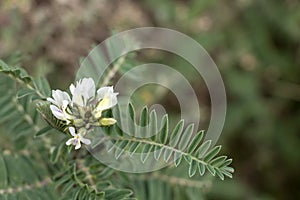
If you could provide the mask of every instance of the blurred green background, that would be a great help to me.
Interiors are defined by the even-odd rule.
[[[152,0],[134,1],[124,0],[120,1],[110,0],[1,0],[0,5],[0,58],[12,63],[20,63],[34,75],[46,75],[53,88],[66,88],[74,78],[80,57],[87,55],[92,46],[102,41],[111,35],[112,31],[121,31],[136,27],[151,26],[166,27],[180,31],[197,40],[207,50],[218,66],[225,82],[228,99],[228,111],[224,130],[218,143],[224,146],[224,152],[234,159],[235,174],[233,179],[222,182],[216,181],[211,189],[206,195],[208,199],[300,199],[300,152],[300,15],[300,2],[296,0],[272,0],[268,1],[254,0]],[[184,68],[187,63],[174,56],[150,52],[147,59]],[[187,74],[202,98],[207,99],[207,93],[191,72]],[[168,106],[169,112],[177,112],[178,108],[172,96],[167,96],[164,101]],[[204,101],[201,109],[209,110],[209,101]],[[147,100],[150,94],[144,93],[143,97]]]

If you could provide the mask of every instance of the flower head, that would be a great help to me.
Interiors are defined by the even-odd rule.
[[[74,137],[70,139],[66,142],[66,145],[74,145],[76,150],[80,148],[81,148],[81,142],[87,145],[91,144],[91,141],[90,140],[83,137],[84,136],[84,132],[82,132],[78,133],[77,135],[74,127],[69,127],[69,130],[70,134]]]
[[[113,118],[107,118],[103,117],[103,111],[107,110],[113,107],[117,104],[117,97],[118,93],[115,93],[112,86],[110,87],[102,87],[96,91],[94,80],[91,78],[83,78],[75,83],[70,85],[71,98],[68,93],[58,90],[52,90],[52,98],[46,98],[51,103],[50,108],[54,116],[58,119],[66,122],[67,125],[70,125],[69,131],[73,137],[67,141],[66,145],[75,145],[75,149],[79,149],[81,146],[81,142],[86,144],[90,144],[90,140],[83,138],[92,128],[99,126],[110,126],[116,123],[116,120]],[[79,134],[76,134],[75,129],[79,130]]]

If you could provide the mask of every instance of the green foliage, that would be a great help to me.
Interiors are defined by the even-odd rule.
[[[187,176],[184,176],[186,170],[186,166],[181,166],[174,168],[168,168],[159,172],[154,172],[142,175],[133,175],[127,179],[123,180],[124,184],[129,182],[129,183],[134,190],[135,195],[139,199],[158,200],[171,199],[175,200],[188,199],[195,200],[204,199],[205,194],[210,188],[213,182],[206,177],[204,178],[196,177],[193,179]]]
[[[7,151],[0,155],[0,199],[5,199],[9,200],[18,199],[30,200],[35,199],[48,200],[58,199],[57,194],[54,189],[54,185],[48,173],[45,168],[42,167],[37,163],[33,161],[37,158],[33,158],[29,155],[15,155],[11,153]]]
[[[14,134],[13,140],[17,140],[16,145],[19,144],[20,140],[24,140],[24,136],[25,137],[29,135],[33,135],[35,132],[39,131],[39,127],[36,125],[39,121],[36,111],[29,99],[28,96],[21,99],[18,99],[15,93],[14,83],[6,77],[1,76],[0,81],[1,87],[0,92],[6,95],[1,95],[0,99],[1,107],[0,106],[1,123],[4,124],[5,122],[5,129],[7,134]],[[21,145],[17,147],[23,148]]]
[[[162,160],[170,164],[165,170],[170,172],[174,166],[185,171],[188,176],[184,177],[165,176],[160,180],[144,179],[144,176],[134,176],[122,173],[105,166],[84,151],[76,151],[65,145],[67,134],[49,134],[54,132],[67,133],[68,127],[66,123],[54,117],[45,98],[51,94],[48,82],[44,78],[35,79],[28,75],[24,69],[20,68],[10,67],[1,60],[0,64],[1,70],[6,76],[0,75],[0,81],[1,85],[0,92],[5,93],[0,99],[1,105],[6,105],[0,108],[0,115],[1,121],[8,133],[6,136],[15,142],[11,145],[1,147],[5,153],[0,157],[0,197],[6,199],[13,199],[17,198],[26,199],[102,199],[118,200],[123,199],[131,199],[141,195],[136,184],[143,182],[150,187],[146,189],[150,199],[159,186],[169,188],[169,194],[174,189],[172,185],[177,181],[186,183],[187,190],[180,191],[184,195],[199,195],[187,192],[191,186],[202,187],[201,182],[194,182],[189,178],[202,176],[207,171],[223,180],[225,176],[232,177],[233,169],[229,166],[232,161],[225,156],[218,156],[221,146],[211,147],[211,141],[203,141],[204,130],[194,134],[194,125],[184,126],[184,120],[180,121],[173,130],[169,130],[169,119],[167,115],[159,120],[155,111],[149,112],[148,107],[143,108],[140,115],[139,125],[143,128],[147,127],[145,132],[138,130],[128,121],[131,132],[130,134],[123,132],[117,125],[104,129],[105,136],[103,141],[109,141],[114,144],[108,151],[113,151],[116,159],[126,153],[130,155],[140,152],[140,159],[143,164],[152,156],[157,162]],[[135,124],[136,112],[132,104],[128,104],[127,115]],[[121,122],[120,111],[116,106],[114,118]],[[15,151],[17,155],[12,155],[11,151]],[[155,194],[161,198],[161,194]],[[48,125],[42,120],[45,119]],[[122,182],[129,179],[129,182]],[[157,124],[161,120],[161,125]]]
[[[49,109],[49,104],[39,100],[44,98],[41,94],[49,94],[48,82],[44,79],[35,80],[26,73],[23,69],[21,70],[9,67],[1,61],[3,71],[8,77],[1,75],[0,78],[1,87],[0,89],[3,94],[0,98],[1,105],[5,105],[0,108],[1,124],[5,124],[7,136],[2,135],[2,138],[8,137],[14,140],[12,145],[6,144],[1,147],[3,154],[0,160],[0,167],[1,171],[0,176],[0,198],[9,199],[13,199],[17,198],[24,199],[60,199],[69,199],[74,197],[76,199],[120,199],[131,196],[132,192],[126,189],[117,189],[111,184],[104,181],[104,175],[107,176],[107,169],[102,177],[99,171],[99,162],[95,160],[91,169],[96,168],[95,172],[98,179],[97,188],[90,183],[85,183],[82,175],[84,168],[81,167],[83,163],[80,164],[80,169],[77,169],[72,158],[72,152],[67,148],[63,141],[53,148],[50,140],[44,134],[51,132],[55,129],[65,132],[66,125],[54,117]],[[11,155],[10,151],[4,148],[9,148],[20,153],[15,155]],[[38,112],[45,118],[50,126],[47,126],[39,115]],[[40,136],[41,140],[34,140],[34,136]],[[18,155],[20,154],[31,155],[27,157]],[[65,177],[70,173],[69,180]],[[15,73],[15,70],[23,73]],[[23,90],[31,91],[26,93]],[[62,140],[56,137],[55,140]],[[15,150],[10,148],[15,146]],[[68,164],[64,163],[69,160]],[[55,176],[51,181],[51,177]],[[24,160],[30,163],[23,162]],[[51,153],[49,156],[49,149]]]
[[[169,131],[168,115],[163,116],[160,127],[156,125],[158,120],[154,110],[148,114],[148,110],[145,106],[141,113],[139,125],[145,128],[149,122],[149,125],[144,132],[145,133],[137,132],[126,133],[121,131],[114,131],[115,127],[111,127],[108,133],[111,133],[105,136],[107,139],[100,142],[107,142],[107,140],[111,141],[114,145],[110,146],[108,150],[110,151],[114,151],[115,158],[118,159],[122,154],[126,153],[130,155],[136,153],[140,153],[140,158],[143,164],[149,158],[150,154],[157,160],[163,160],[168,163],[177,166],[184,160],[188,163],[188,172],[190,177],[194,176],[197,172],[202,176],[206,170],[214,176],[217,175],[220,179],[224,180],[224,175],[232,178],[233,168],[229,167],[232,161],[225,156],[217,156],[221,149],[221,146],[211,147],[211,141],[209,140],[202,143],[202,139],[204,135],[204,130],[193,135],[194,126],[191,124],[184,128],[184,123],[182,119],[176,126],[173,131]],[[133,123],[135,123],[135,111],[132,104],[129,104],[127,112],[127,119],[133,119]],[[149,134],[157,133],[155,136],[146,138],[145,137]],[[129,126],[132,126],[132,120],[129,120]],[[98,145],[102,143],[97,143]]]
[[[31,98],[38,99],[44,99],[51,95],[51,90],[48,81],[44,78],[41,77],[37,79],[35,79],[28,75],[28,74],[23,68],[17,67],[13,67],[9,66],[1,60],[0,61],[0,72],[1,72],[7,75],[12,78],[18,83],[19,83],[24,87],[26,87],[18,91],[18,98],[21,98],[26,96],[30,94],[36,94]]]
[[[62,193],[66,198],[72,196],[72,199],[106,199],[110,200],[124,199],[129,197],[132,195],[132,191],[127,189],[116,189],[113,185],[110,180],[114,172],[114,170],[102,165],[98,162],[91,161],[87,162],[87,164],[85,160],[77,160],[76,163],[77,164],[69,162],[62,172],[58,173],[54,178],[56,188],[60,188]]]

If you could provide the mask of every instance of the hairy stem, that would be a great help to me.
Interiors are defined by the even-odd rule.
[[[6,194],[11,194],[18,193],[22,192],[26,190],[32,190],[37,188],[41,188],[46,186],[52,183],[52,182],[51,178],[48,177],[43,180],[38,182],[37,182],[33,184],[20,186],[15,188],[0,189],[0,193],[1,195]]]
[[[141,138],[133,138],[117,137],[105,136],[105,140],[110,140],[123,141],[136,142],[145,144],[149,144],[153,146],[157,146],[162,148],[171,150],[172,152],[176,152],[181,154],[183,156],[190,156],[192,160],[197,161],[195,162],[202,163],[204,165],[208,165],[210,164],[202,160],[183,151],[184,150],[177,149],[174,147],[165,145],[165,144],[158,143],[154,141],[150,140],[146,140]]]
[[[101,85],[101,87],[106,86],[108,83],[109,85],[109,83],[118,71],[123,64],[125,60],[125,56],[121,56],[123,57],[120,57],[114,65],[111,70],[109,70],[106,76]]]
[[[190,187],[199,188],[199,189],[204,188],[208,189],[211,188],[212,184],[213,183],[209,180],[202,181],[187,179],[179,177],[167,175],[163,174],[159,172],[154,172],[154,173],[143,175],[142,175],[139,177],[146,180],[151,179],[157,179],[161,181],[166,182],[172,185],[178,185],[186,187]]]

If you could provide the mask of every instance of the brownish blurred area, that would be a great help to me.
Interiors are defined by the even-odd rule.
[[[55,73],[74,74],[75,69],[79,68],[79,58],[86,55],[93,45],[102,41],[110,35],[112,30],[123,30],[132,27],[149,26],[153,25],[147,14],[143,11],[143,7],[130,1],[89,0],[87,1],[75,0],[71,2],[63,0],[27,0],[13,1],[5,0],[1,2],[0,11],[0,25],[1,29],[0,48],[0,57],[8,57],[13,52],[21,52],[24,57],[23,64],[28,67],[34,67],[43,66],[46,71],[55,69]]]

